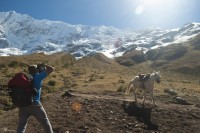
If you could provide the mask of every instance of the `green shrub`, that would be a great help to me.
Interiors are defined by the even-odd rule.
[[[65,63],[63,66],[65,68],[67,68],[71,65],[69,63]]]
[[[0,63],[0,68],[6,68],[8,66],[6,64],[2,63],[1,65]]]
[[[8,72],[8,67],[7,67],[3,69],[2,72],[3,74],[7,74]]]
[[[19,62],[17,61],[13,61],[9,63],[8,66],[11,67],[15,68],[19,66]]]
[[[123,85],[119,86],[119,87],[117,91],[118,92],[123,92],[123,94],[126,90],[126,85]]]
[[[57,85],[56,84],[56,81],[52,80],[51,79],[48,83],[48,85],[53,86]]]

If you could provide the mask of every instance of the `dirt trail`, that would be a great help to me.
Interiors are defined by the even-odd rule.
[[[61,92],[49,95],[42,102],[46,110],[52,125],[55,133],[64,133],[68,131],[70,133],[120,133],[144,132],[145,133],[154,132],[172,132],[176,133],[181,132],[192,133],[190,132],[197,133],[200,131],[200,107],[194,104],[190,105],[184,105],[172,103],[169,102],[170,100],[166,98],[158,97],[155,98],[158,105],[159,106],[154,108],[148,99],[145,107],[141,106],[140,104],[136,106],[132,101],[133,97],[129,96],[125,96],[121,94],[117,93],[102,94],[102,95],[93,93],[93,94],[82,93],[74,92],[71,95],[67,93]],[[0,132],[14,132],[14,129],[16,129],[17,121],[17,108],[8,112],[3,113],[0,117],[1,118],[0,125]],[[35,119],[36,118],[31,117],[28,124],[26,132],[29,133],[43,133],[44,131],[42,127]]]

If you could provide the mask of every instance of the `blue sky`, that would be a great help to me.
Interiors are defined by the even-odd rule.
[[[70,24],[79,24],[95,26],[103,25],[108,26],[113,26],[121,29],[126,28],[134,30],[141,30],[150,27],[160,27],[164,29],[178,28],[189,22],[200,22],[200,10],[199,6],[200,4],[200,0],[0,0],[0,12],[11,11],[15,11],[18,13],[27,14],[36,19],[45,19],[58,21],[62,21],[66,22]]]

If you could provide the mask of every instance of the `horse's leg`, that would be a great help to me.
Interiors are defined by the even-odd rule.
[[[126,89],[125,95],[126,94],[127,96],[130,92],[133,86],[133,82],[131,81],[128,85]]]
[[[151,95],[152,101],[154,105],[154,106],[158,106],[157,105],[154,100],[153,92],[153,88],[150,93]]]
[[[146,95],[146,89],[144,89],[144,90],[143,94],[144,92],[143,97],[143,107],[145,105]]]
[[[135,98],[135,103],[137,103],[137,89],[138,88],[134,87],[133,91]]]

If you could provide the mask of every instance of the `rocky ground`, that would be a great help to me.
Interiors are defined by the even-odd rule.
[[[0,61],[2,62],[0,74],[1,87],[0,88],[0,133],[13,133],[17,127],[18,119],[18,108],[11,109],[12,105],[6,92],[6,88],[1,85],[7,85],[6,80],[10,78],[15,73],[27,68],[22,66],[25,64],[35,64],[43,62],[46,62],[56,67],[55,72],[48,77],[43,83],[42,102],[48,115],[54,131],[56,133],[136,133],[134,132],[144,133],[199,133],[200,129],[200,92],[199,88],[200,84],[199,69],[195,72],[196,68],[192,73],[186,74],[178,73],[173,71],[169,71],[165,68],[178,66],[193,65],[193,64],[185,62],[186,60],[177,60],[177,62],[171,61],[172,65],[167,64],[162,66],[164,70],[156,68],[157,70],[161,70],[162,80],[161,84],[155,84],[154,94],[158,107],[153,107],[151,100],[148,95],[146,102],[148,103],[144,106],[141,105],[143,96],[139,95],[139,104],[134,104],[132,94],[127,96],[123,93],[127,85],[133,77],[139,74],[147,73],[155,71],[154,67],[149,67],[157,62],[140,63],[132,67],[124,67],[102,55],[97,55],[90,57],[83,58],[74,62],[71,57],[64,54],[59,54],[47,56],[42,54],[36,54],[31,56],[13,57],[1,58]],[[31,116],[25,133],[44,133],[42,125],[34,118]],[[187,61],[198,62],[190,59]],[[71,92],[65,90],[73,90]]]
[[[188,98],[187,102],[178,102],[174,100],[173,101],[169,95],[158,96],[154,98],[157,101],[158,107],[153,107],[149,99],[147,99],[147,103],[144,107],[140,104],[137,105],[133,103],[133,97],[129,96],[125,96],[120,93],[107,93],[103,94],[87,93],[82,93],[74,92],[70,93],[66,92],[59,92],[52,94],[48,95],[42,102],[46,110],[55,133],[121,133],[129,133],[138,132],[147,133],[151,132],[153,133],[157,132],[160,133],[167,132],[180,133],[184,132],[189,133],[198,133],[200,130],[200,109],[199,102],[192,98]],[[17,109],[13,109],[0,115],[1,120],[0,123],[0,133],[8,132],[12,132],[16,129],[17,123]],[[36,118],[31,117],[28,124],[26,132],[29,133],[43,133],[44,131],[41,125],[34,119]],[[139,103],[141,103],[141,99],[140,97]]]

